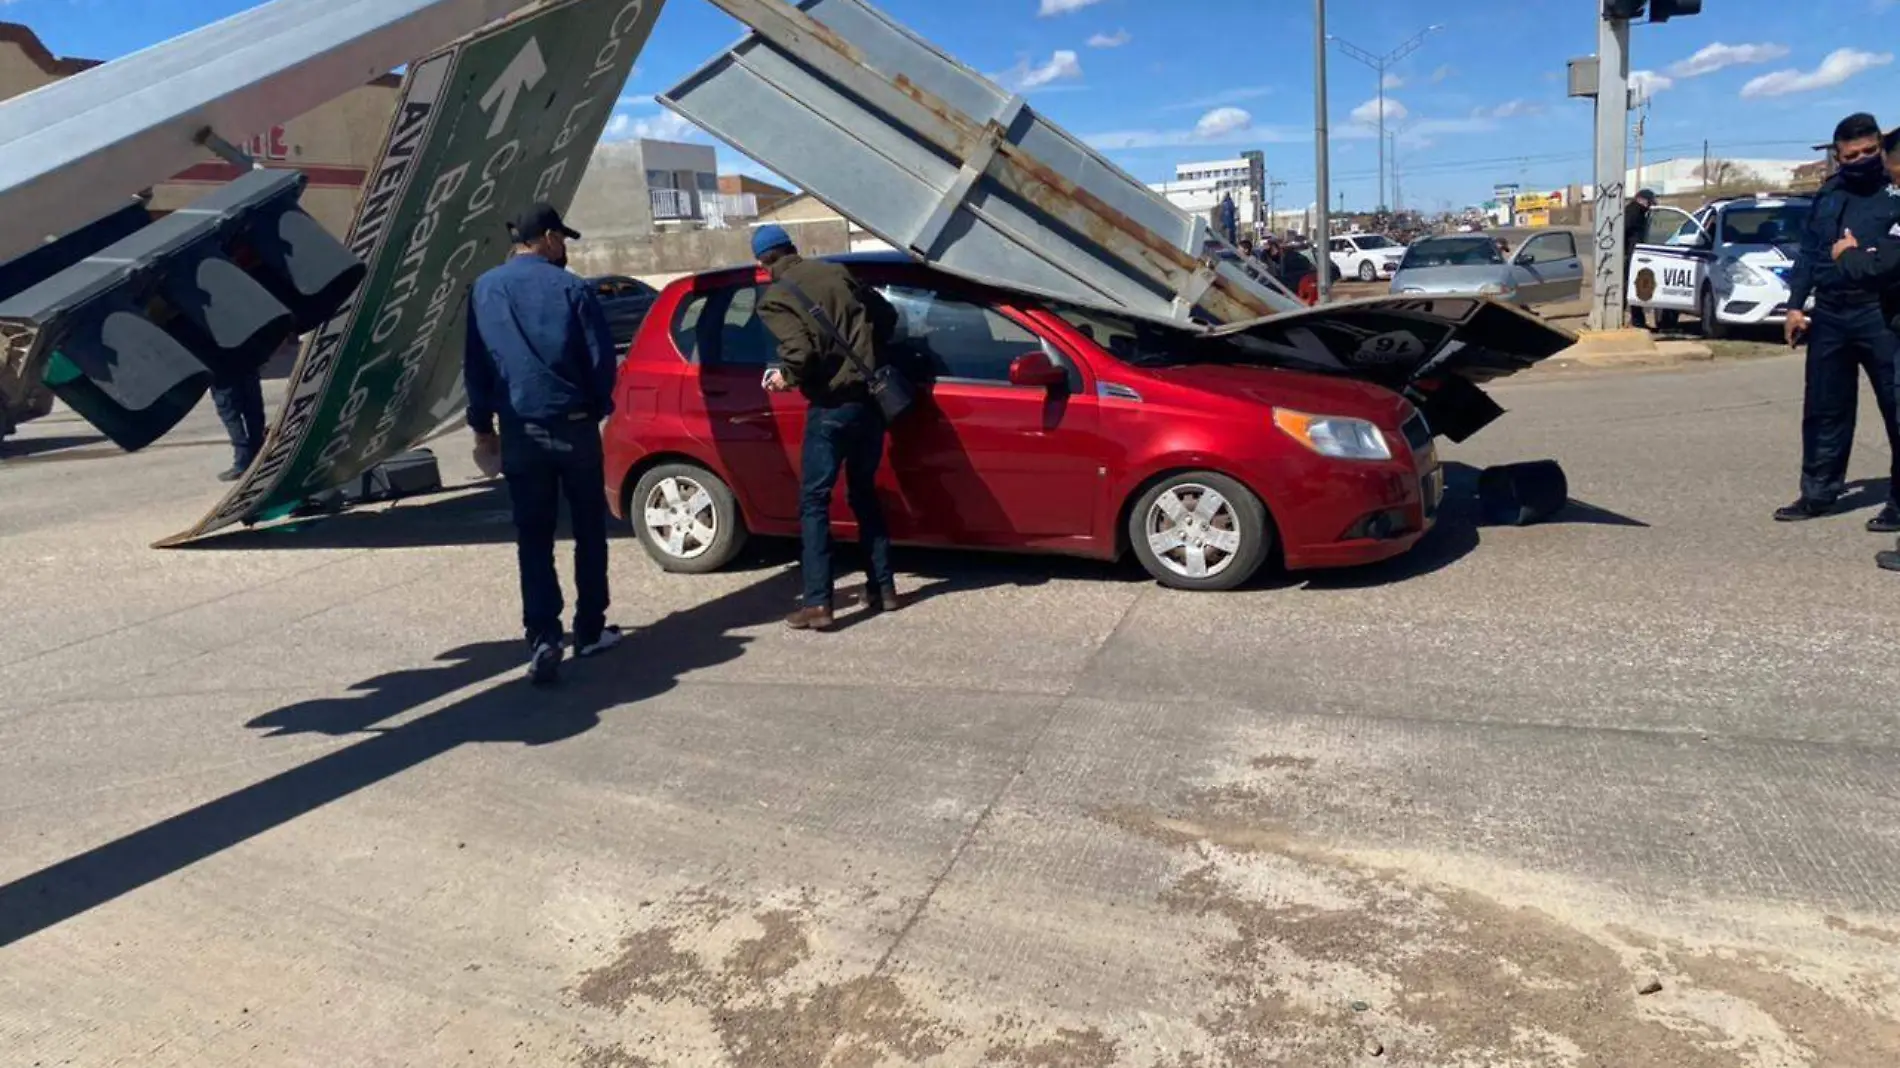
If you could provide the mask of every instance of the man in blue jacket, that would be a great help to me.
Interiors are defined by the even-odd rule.
[[[565,495],[575,539],[576,607],[573,634],[576,655],[587,658],[619,643],[620,631],[604,622],[609,599],[604,465],[599,425],[612,411],[617,359],[606,317],[591,286],[566,270],[566,240],[580,238],[550,205],[537,202],[509,225],[515,244],[511,259],[477,279],[470,298],[464,368],[469,401],[467,421],[476,434],[477,459],[486,469],[498,461],[512,498],[526,635],[530,648],[529,678],[538,685],[557,681],[563,652],[562,594],[553,556],[560,501]]]
[[[1900,344],[1881,306],[1887,284],[1877,278],[1845,270],[1835,258],[1835,246],[1849,234],[1885,236],[1900,224],[1900,192],[1890,184],[1882,149],[1882,132],[1873,116],[1857,112],[1837,124],[1831,148],[1840,168],[1818,191],[1802,233],[1801,247],[1790,277],[1790,300],[1784,335],[1792,346],[1806,333],[1808,344],[1803,424],[1803,465],[1800,498],[1774,513],[1779,521],[1799,521],[1830,514],[1844,489],[1858,406],[1857,370],[1863,370],[1873,385],[1893,457],[1887,505],[1866,525],[1871,532],[1900,532],[1900,509],[1892,495],[1900,485],[1900,426],[1896,425],[1895,364]],[[1815,305],[1811,318],[1801,310],[1811,294]]]

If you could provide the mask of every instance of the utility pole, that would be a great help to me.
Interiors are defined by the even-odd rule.
[[[1390,142],[1392,185],[1392,208],[1395,214],[1403,210],[1403,199],[1400,190],[1400,183],[1399,164],[1396,145],[1397,131],[1390,131],[1388,135]]]
[[[1267,226],[1270,234],[1277,225],[1275,207],[1277,203],[1277,190],[1287,185],[1286,181],[1270,178],[1267,184],[1268,192],[1268,213]]]
[[[1318,275],[1317,283],[1318,301],[1323,304],[1329,301],[1331,293],[1329,199],[1329,139],[1326,64],[1326,0],[1314,0],[1315,14],[1315,53],[1316,213],[1318,217],[1313,232],[1314,239],[1313,256]]]
[[[1612,13],[1608,7],[1599,21],[1595,103],[1596,115],[1596,165],[1594,207],[1595,264],[1593,285],[1595,294],[1589,323],[1594,330],[1620,329],[1626,321],[1625,237],[1622,222],[1630,190],[1626,189],[1626,161],[1629,96],[1629,19]]]
[[[1416,51],[1430,34],[1444,28],[1440,25],[1432,25],[1419,32],[1405,42],[1383,55],[1377,55],[1337,37],[1329,38],[1349,56],[1372,69],[1377,77],[1378,141],[1379,157],[1378,210],[1384,210],[1387,204],[1385,197],[1385,90],[1386,76],[1390,67]]]
[[[1706,195],[1709,189],[1710,177],[1710,155],[1709,142],[1705,139],[1703,147],[1702,160],[1702,192]]]

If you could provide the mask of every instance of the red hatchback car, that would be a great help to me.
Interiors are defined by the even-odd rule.
[[[894,537],[899,543],[1061,553],[1111,561],[1132,550],[1157,581],[1186,590],[1225,590],[1244,584],[1275,552],[1289,569],[1361,565],[1404,553],[1429,529],[1443,490],[1431,432],[1412,404],[1396,392],[1354,378],[1276,368],[1237,339],[1206,336],[1096,310],[1059,305],[966,281],[896,255],[839,259],[896,308],[900,322],[889,352],[918,387],[918,404],[892,427],[879,485]],[[801,395],[767,393],[760,383],[776,344],[754,312],[769,281],[763,271],[745,267],[678,280],[662,292],[619,371],[615,413],[605,432],[607,491],[614,514],[629,521],[651,556],[669,572],[709,572],[732,560],[750,534],[797,537],[801,445],[807,408]],[[832,509],[835,530],[850,539],[856,526],[840,491]]]

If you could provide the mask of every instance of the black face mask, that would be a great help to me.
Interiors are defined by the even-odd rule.
[[[1856,185],[1865,185],[1883,181],[1887,178],[1887,170],[1885,162],[1880,156],[1876,155],[1840,165],[1840,173],[1844,181]]]

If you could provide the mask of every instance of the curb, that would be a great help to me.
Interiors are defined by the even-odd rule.
[[[1549,365],[1565,367],[1606,368],[1671,366],[1686,363],[1714,360],[1714,350],[1704,343],[1693,341],[1657,341],[1649,331],[1636,329],[1580,332],[1578,343],[1545,361]]]

